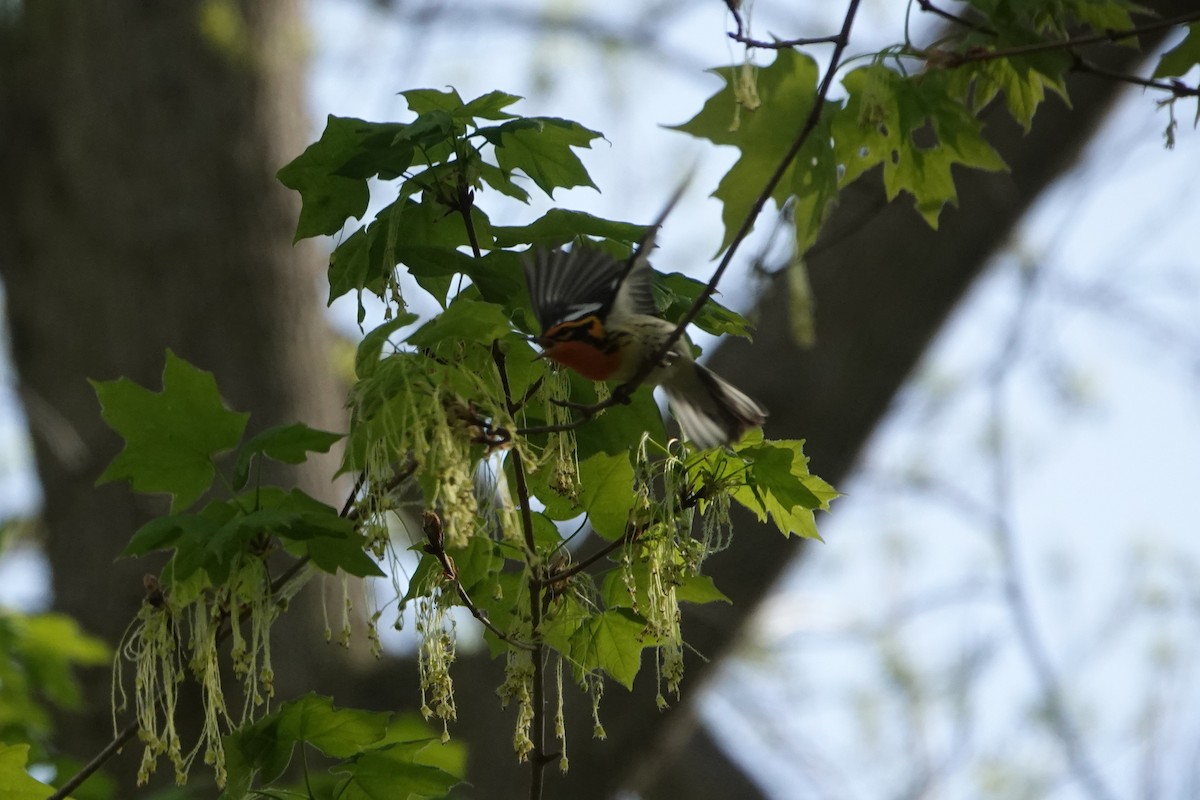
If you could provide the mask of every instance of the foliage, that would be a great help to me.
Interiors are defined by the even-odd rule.
[[[79,766],[55,754],[51,708],[67,711],[79,710],[83,705],[82,691],[74,673],[78,668],[107,664],[111,655],[103,643],[83,633],[72,618],[52,613],[26,614],[10,610],[0,610],[0,785],[17,792],[16,797],[45,798],[54,790],[35,781],[26,774],[26,761],[69,773]]]
[[[522,251],[586,241],[624,258],[647,235],[646,226],[557,209],[521,226],[491,225],[494,205],[593,184],[579,156],[600,134],[568,119],[520,116],[509,110],[519,98],[496,90],[465,102],[455,90],[404,91],[412,119],[385,123],[330,116],[321,137],[278,174],[303,200],[295,239],[339,235],[329,266],[330,300],[354,293],[362,327],[346,435],[288,424],[243,440],[248,415],[226,408],[212,375],[167,352],[161,393],[123,379],[94,383],[104,418],[127,443],[100,481],[125,480],[137,491],[171,495],[171,512],[136,531],[123,555],[170,552],[119,654],[118,669],[133,670],[134,730],[145,747],[142,780],[167,756],[180,783],[201,751],[230,799],[251,796],[282,780],[295,752],[315,751],[336,762],[324,777],[305,776],[312,796],[444,796],[462,776],[462,762],[409,724],[386,715],[333,707],[329,699],[309,694],[261,715],[274,690],[269,626],[311,574],[381,577],[405,547],[421,558],[395,603],[416,610],[422,713],[448,736],[456,716],[451,668],[457,640],[449,609],[461,605],[483,624],[488,645],[507,664],[500,700],[517,705],[516,754],[540,770],[545,762],[546,666],[553,665],[560,699],[566,675],[594,700],[596,736],[604,736],[599,704],[606,677],[629,689],[651,650],[662,706],[680,692],[684,663],[680,603],[728,602],[703,569],[706,557],[730,544],[729,509],[736,503],[785,534],[819,539],[814,517],[837,493],[809,471],[802,440],[771,441],[754,432],[727,448],[704,450],[669,436],[648,387],[615,390],[557,370],[529,345],[536,328],[522,276]],[[842,100],[827,97],[853,13],[824,78],[812,56],[780,45],[769,65],[740,64],[716,70],[727,82],[680,131],[739,150],[739,159],[715,190],[724,210],[726,263],[767,198],[794,214],[797,258],[811,246],[840,191],[878,166],[888,201],[907,193],[926,222],[935,228],[946,205],[957,203],[955,168],[1006,169],[988,142],[978,113],[1001,94],[1017,122],[1029,127],[1047,89],[1062,95],[1075,23],[1101,31],[1129,28],[1132,6],[1119,2],[1018,3],[977,1],[981,21],[923,51],[906,41],[841,74]],[[357,478],[354,493],[339,511],[299,491],[261,484],[255,464],[263,459],[294,463],[344,443],[343,472]],[[749,336],[748,320],[711,299],[721,270],[707,286],[677,274],[654,274],[654,298],[663,317],[714,333]],[[190,676],[202,688],[206,723],[193,745],[174,727],[179,685]],[[442,313],[420,321],[401,292],[403,271],[437,302]],[[230,709],[217,648],[231,638],[233,674],[242,682],[242,709]],[[1194,31],[1158,67],[1175,75],[1195,61]],[[569,531],[585,518],[600,540],[582,560]],[[397,543],[392,520],[420,514],[423,538]],[[281,551],[293,557],[292,567],[272,581],[265,560]],[[365,292],[385,303],[384,319],[367,328]],[[24,764],[24,752],[3,751],[1,764]]]
[[[236,800],[261,794],[252,788],[256,777],[266,784],[278,785],[297,748],[310,748],[337,761],[328,772],[332,798],[404,797],[414,799],[442,797],[462,779],[465,761],[463,749],[430,737],[422,721],[387,714],[348,709],[334,709],[331,699],[311,694],[283,704],[278,710],[230,734],[227,741],[229,779],[222,800]],[[308,775],[308,758],[304,760],[307,782],[320,781],[317,775]]]

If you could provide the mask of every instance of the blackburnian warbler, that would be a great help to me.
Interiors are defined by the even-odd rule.
[[[626,382],[637,374],[647,359],[654,357],[677,326],[658,316],[651,289],[652,274],[646,256],[652,245],[652,234],[627,261],[621,262],[596,247],[576,244],[571,250],[537,249],[523,262],[533,310],[543,330],[534,341],[543,348],[542,355],[592,380]],[[687,438],[701,448],[734,443],[749,429],[761,425],[768,414],[757,402],[694,360],[690,343],[683,336],[674,343],[645,382],[664,387],[672,411]]]

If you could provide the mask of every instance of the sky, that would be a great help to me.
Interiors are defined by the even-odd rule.
[[[1183,113],[1176,150],[1164,150],[1154,96],[1131,90],[1077,169],[1044,196],[944,330],[872,440],[834,511],[820,522],[825,543],[809,549],[756,619],[748,644],[707,693],[702,707],[715,732],[746,759],[765,788],[778,798],[993,797],[1085,797],[1066,776],[1060,739],[1037,720],[1044,685],[1031,665],[1031,649],[1045,655],[1089,756],[1119,796],[1187,797],[1199,785],[1200,689],[1187,668],[1198,657],[1200,546],[1192,504],[1200,465],[1200,271],[1194,243],[1200,211],[1200,139]],[[528,97],[516,110],[571,118],[607,135],[584,159],[599,188],[558,192],[554,204],[633,221],[649,221],[692,163],[701,163],[694,185],[662,232],[658,268],[705,278],[718,243],[719,205],[704,196],[734,159],[660,126],[685,122],[720,84],[700,71],[742,58],[724,36],[730,22],[721,2],[690,4],[687,13],[654,20],[652,13],[675,4],[554,0],[545,7],[565,14],[578,11],[624,31],[638,13],[653,18],[638,29],[659,39],[649,55],[588,46],[567,32],[531,44],[520,13],[491,15],[489,2],[469,6],[484,24],[417,26],[422,9],[451,15],[464,4],[408,3],[407,17],[367,3],[315,0],[311,10],[313,136],[328,113],[380,120],[405,119],[402,88],[455,86],[465,98],[498,88]],[[0,401],[0,508],[28,513],[39,501],[10,369]],[[798,36],[833,31],[842,5],[759,3],[752,19],[756,35]],[[46,602],[43,564],[34,552],[17,550],[0,558],[0,603],[36,607]],[[904,4],[865,0],[850,51],[861,53],[898,38]],[[723,285],[724,301],[743,308],[752,301],[743,275]],[[549,205],[494,213],[501,224],[533,220]],[[1029,610],[1034,647],[1022,643],[1015,606]],[[335,305],[335,320],[352,331],[353,308]],[[747,698],[748,681],[763,688]]]

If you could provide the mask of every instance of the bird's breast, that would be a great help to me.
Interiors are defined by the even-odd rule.
[[[621,365],[621,354],[619,350],[606,351],[586,342],[580,341],[566,341],[553,344],[544,351],[545,355],[556,362],[576,371],[584,377],[593,380],[608,380],[614,377]]]

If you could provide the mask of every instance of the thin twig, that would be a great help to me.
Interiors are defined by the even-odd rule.
[[[1073,48],[1079,46],[1109,42],[1116,42],[1144,34],[1172,28],[1200,20],[1200,11],[1183,14],[1167,20],[1160,20],[1124,30],[1111,30],[1053,41],[1042,42],[997,49],[973,48],[962,53],[939,51],[934,52],[918,51],[912,54],[925,58],[943,68],[953,69],[967,64]]]
[[[458,178],[456,209],[462,216],[468,240],[475,258],[478,259],[482,257],[481,251],[471,215],[471,210],[473,206],[474,195],[466,181],[465,174],[460,171]]]
[[[646,530],[646,526],[635,526],[630,523],[622,536],[602,547],[599,551],[561,571],[549,574],[541,578],[540,582],[541,586],[551,586],[571,578],[621,547],[639,538]],[[709,487],[705,486],[682,497],[679,504],[680,511],[692,508],[709,496]]]
[[[542,616],[541,601],[542,586],[530,505],[530,494],[520,447],[513,447],[510,451],[524,540],[531,571],[528,583],[530,598],[530,622],[533,641],[532,709],[531,734],[533,748],[530,754],[531,774],[529,800],[540,800],[543,791],[545,766],[551,759],[545,752],[545,718],[544,673],[545,647],[539,630]],[[506,368],[505,355],[498,340],[492,344],[492,355],[500,377],[505,404],[509,414],[515,413],[518,405],[513,399]]]
[[[996,31],[986,25],[968,19],[944,10],[936,6],[929,0],[916,0],[919,7],[924,11],[932,14],[955,24],[992,36],[996,35]]]
[[[463,604],[476,619],[501,640],[520,649],[533,650],[533,645],[518,640],[508,635],[493,623],[484,611],[478,608],[461,582],[458,572],[453,560],[445,550],[444,534],[441,518],[433,512],[425,511],[423,517],[423,531],[427,540],[424,551],[436,559],[442,568],[444,579],[452,585]]]
[[[1200,87],[1191,87],[1179,80],[1162,81],[1109,70],[1087,61],[1076,55],[1072,69],[1077,72],[1082,73],[1139,86],[1149,89],[1154,89],[1168,92],[1175,97],[1200,97]]]
[[[64,800],[85,781],[120,751],[123,746],[136,736],[139,729],[138,722],[134,720],[126,725],[113,739],[86,764],[49,797],[48,800]]]
[[[549,574],[538,581],[543,586],[552,585],[567,580],[591,566],[621,547],[635,540],[644,532],[644,528],[640,527],[630,526],[622,536],[607,544],[594,554],[582,560],[559,572]]]
[[[752,38],[740,32],[731,32],[726,34],[730,39],[754,48],[780,50],[800,46],[805,46],[817,44],[837,44],[840,40],[840,35],[833,35],[817,37],[807,37],[784,40],[775,39],[769,42]]]

